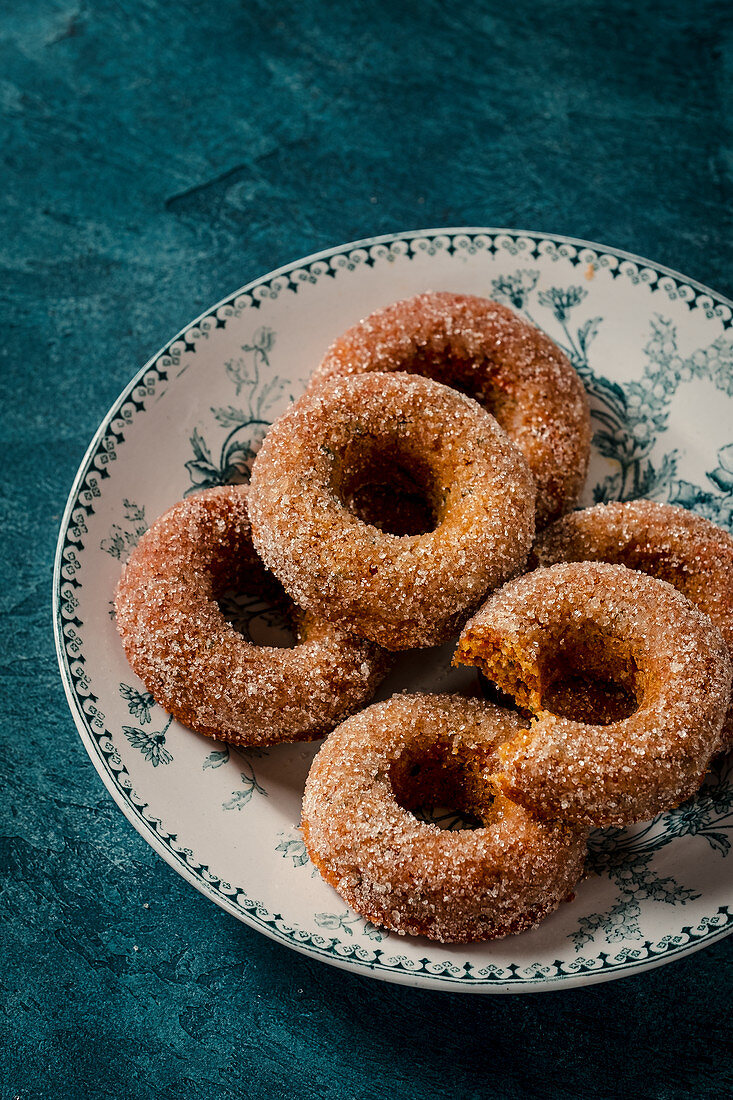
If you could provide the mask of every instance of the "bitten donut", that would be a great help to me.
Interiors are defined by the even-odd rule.
[[[497,746],[526,724],[518,715],[478,701],[455,696],[397,695],[350,718],[331,734],[317,754],[306,782],[302,818],[303,835],[311,859],[323,876],[353,909],[372,922],[402,934],[422,935],[445,942],[468,942],[497,938],[532,928],[570,895],[583,870],[587,836],[559,822],[541,821],[493,789],[488,779]],[[481,828],[449,831],[416,818],[410,808],[450,804],[479,819]]]
[[[548,336],[498,302],[470,295],[431,291],[393,304],[370,315],[335,340],[309,382],[310,393],[326,379],[369,371],[414,373],[427,376],[468,394],[489,410],[526,457],[537,484],[537,522],[540,527],[575,506],[586,478],[591,436],[588,401],[580,378],[564,354]]]
[[[535,487],[525,460],[492,417],[474,401],[439,383],[416,376],[372,373],[326,382],[317,392],[303,398],[273,424],[254,463],[250,491],[250,510],[254,543],[263,560],[299,605],[322,614],[335,624],[393,650],[437,644],[449,638],[488,591],[523,567],[533,535]],[[410,480],[428,503],[432,529],[413,535],[395,535],[361,519],[354,502],[363,484],[373,481],[389,482]]]
[[[260,591],[273,585],[252,547],[246,485],[207,490],[175,505],[146,531],[125,566],[114,596],[117,626],[129,663],[158,703],[182,723],[199,732],[243,746],[266,745],[284,741],[307,740],[331,730],[342,718],[367,703],[387,667],[387,655],[373,644],[350,635],[319,618],[294,611],[294,626],[299,640],[293,649],[252,645],[228,623],[216,600],[229,586]]]
[[[464,628],[456,656],[457,662],[476,665],[534,717],[531,727],[501,747],[495,781],[504,793],[539,814],[594,826],[627,824],[672,808],[696,791],[718,746],[731,686],[731,660],[721,634],[705,615],[669,583],[618,565],[585,561],[542,568],[511,582],[495,593]],[[592,724],[573,718],[571,683],[586,678],[610,681],[632,698],[631,712],[606,724]]]
[[[700,516],[683,508],[647,500],[603,504],[567,515],[545,530],[535,545],[532,555],[535,564],[546,566],[560,562],[591,560],[621,564],[667,581],[676,587],[705,613],[719,629],[729,649],[733,654],[733,538],[729,533]],[[729,707],[723,729],[724,747],[733,747],[733,707]]]

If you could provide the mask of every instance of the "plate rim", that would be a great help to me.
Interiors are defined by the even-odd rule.
[[[82,711],[68,670],[61,612],[61,573],[66,537],[78,495],[100,443],[111,422],[143,377],[185,334],[248,291],[311,263],[366,247],[424,238],[487,235],[530,239],[570,245],[633,262],[681,282],[733,310],[733,301],[710,287],[679,272],[634,253],[597,242],[565,235],[506,227],[462,226],[410,230],[371,236],[319,250],[278,267],[242,285],[189,321],[136,371],[106,412],[84,453],[71,486],[60,523],[55,552],[51,594],[55,647],[67,703],[84,748],[109,794],[130,824],[166,863],[200,893],[245,925],[290,949],[343,970],[392,983],[438,991],[499,994],[555,991],[605,982],[658,967],[720,941],[733,931],[733,914],[724,905],[717,912],[728,916],[727,924],[692,941],[647,959],[626,961],[598,971],[586,970],[544,978],[515,978],[514,982],[463,977],[380,967],[378,951],[374,962],[331,954],[313,942],[298,943],[275,928],[267,928],[217,890],[156,834],[152,825],[121,790],[90,732],[87,717]],[[233,887],[234,896],[245,892]],[[693,929],[682,929],[690,935]]]

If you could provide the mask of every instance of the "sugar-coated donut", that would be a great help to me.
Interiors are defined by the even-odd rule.
[[[495,781],[506,794],[539,814],[589,825],[621,825],[650,817],[683,801],[697,790],[718,744],[731,689],[731,660],[723,637],[707,616],[669,583],[619,565],[584,561],[542,568],[511,582],[493,595],[463,629],[455,661],[475,665],[534,716],[532,726],[501,747]],[[583,676],[611,681],[634,697],[634,712],[605,724],[593,724],[568,716],[567,700],[557,686]]]
[[[469,942],[501,937],[533,927],[570,895],[583,870],[587,836],[561,823],[541,821],[493,789],[489,780],[498,743],[511,738],[527,723],[517,715],[477,700],[457,696],[397,695],[350,718],[333,732],[318,752],[307,779],[302,812],[303,835],[312,862],[349,905],[369,920],[399,933],[422,935],[445,942]],[[449,831],[418,819],[410,810],[445,802],[480,819],[481,828]]]
[[[374,644],[348,634],[317,616],[293,614],[298,643],[291,649],[252,645],[226,619],[216,600],[228,587],[266,588],[272,585],[252,546],[246,486],[231,486],[207,490],[174,505],[144,534],[126,564],[116,590],[115,605],[117,626],[128,660],[155,700],[185,725],[202,733],[243,746],[266,745],[284,741],[307,740],[326,732],[368,701],[387,668],[387,655]]]
[[[680,590],[710,618],[720,631],[733,654],[733,535],[704,518],[681,507],[647,500],[602,504],[567,515],[545,530],[538,539],[531,556],[534,564],[546,566],[560,562],[590,560],[621,564],[667,581]],[[733,706],[729,708],[722,732],[724,747],[733,747]]]
[[[525,456],[537,483],[537,522],[539,527],[576,506],[587,473],[591,435],[588,400],[581,380],[563,352],[547,335],[498,302],[470,295],[431,291],[397,302],[375,312],[343,334],[331,345],[308,385],[310,393],[326,379],[368,371],[396,371],[422,374],[469,394],[492,413]]]
[[[432,380],[410,375],[370,373],[326,382],[315,393],[304,397],[273,424],[254,463],[250,491],[250,511],[254,543],[264,561],[299,605],[320,613],[344,629],[358,633],[392,650],[437,644],[451,636],[488,591],[523,567],[533,537],[535,486],[525,460],[493,418],[472,399]],[[374,478],[389,481],[410,479],[427,499],[434,518],[433,529],[413,535],[395,535],[361,519],[352,505],[360,486]]]

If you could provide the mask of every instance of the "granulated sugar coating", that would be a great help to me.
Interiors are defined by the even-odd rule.
[[[558,823],[539,820],[492,788],[489,778],[494,769],[496,748],[526,724],[519,716],[486,703],[456,696],[398,695],[351,718],[331,734],[316,757],[307,780],[303,806],[303,834],[311,860],[350,906],[369,920],[399,933],[419,934],[445,942],[469,942],[506,936],[535,926],[570,895],[583,870],[587,834]],[[449,832],[417,819],[409,810],[425,802],[447,800],[480,819],[482,828]]]
[[[157,520],[132,552],[117,587],[115,602],[117,625],[129,663],[156,700],[178,720],[201,733],[245,746],[309,739],[329,731],[339,721],[368,702],[387,668],[387,655],[374,644],[348,634],[319,618],[294,611],[294,625],[300,641],[291,649],[250,645],[226,620],[216,600],[229,586],[268,587],[268,577],[252,546],[245,485],[210,489],[179,503]]]
[[[486,593],[523,568],[533,537],[535,486],[526,462],[491,415],[469,398],[434,381],[410,375],[370,373],[326,382],[315,393],[304,397],[273,424],[254,463],[250,492],[250,511],[254,543],[264,561],[299,605],[321,614],[344,629],[358,633],[392,650],[438,644],[452,635]],[[435,520],[435,529],[417,535],[395,535],[362,520],[348,505],[359,485],[377,477],[388,482],[393,475],[406,471],[428,501]]]
[[[371,371],[398,371],[424,375],[463,391],[488,408],[526,458],[537,483],[537,523],[539,527],[575,507],[586,477],[591,435],[588,402],[582,382],[565,355],[548,336],[499,303],[476,296],[433,292],[395,303],[370,315],[335,341],[310,380],[308,392],[313,392],[325,379]]]
[[[500,748],[496,782],[505,793],[541,815],[592,825],[625,825],[673,807],[698,790],[712,756],[720,747],[720,734],[731,691],[731,660],[724,640],[710,619],[669,583],[619,565],[583,562],[544,567],[513,581],[492,596],[466,626],[460,639],[455,661],[479,666],[491,680],[535,716],[531,727]],[[583,723],[547,711],[544,702],[556,680],[579,673],[615,682],[635,696],[638,708],[630,716],[603,726]]]
[[[559,562],[590,560],[621,564],[667,581],[676,587],[705,613],[719,629],[731,652],[733,652],[733,537],[726,531],[686,509],[652,501],[638,500],[603,504],[566,516],[547,529],[538,540],[532,552],[532,564],[546,566]],[[733,747],[733,707],[729,707],[723,729],[723,748]]]

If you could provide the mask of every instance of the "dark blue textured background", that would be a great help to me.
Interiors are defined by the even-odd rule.
[[[134,370],[187,321],[238,285],[280,264],[326,246],[381,232],[440,225],[508,225],[583,236],[646,255],[731,295],[733,21],[727,4],[608,0],[518,0],[457,5],[421,0],[263,2],[255,0],[5,0],[0,11],[0,268],[3,468],[0,675],[3,692],[1,784],[1,1096],[6,1097],[326,1097],[697,1097],[730,1091],[729,940],[669,967],[615,983],[562,993],[486,999],[408,990],[355,977],[304,959],[239,925],[196,893],[156,857],[113,805],[85,755],[64,700],[51,638],[49,600],[55,535],[73,474],[100,418]]]

